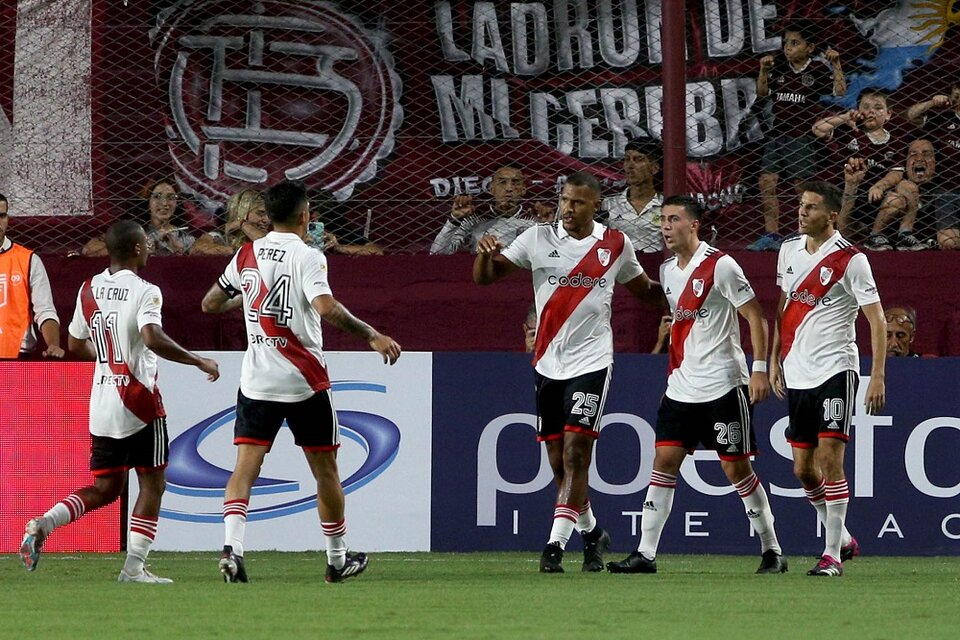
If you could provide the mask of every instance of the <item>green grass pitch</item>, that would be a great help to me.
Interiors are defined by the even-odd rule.
[[[250,584],[224,584],[217,571],[217,553],[152,553],[150,566],[157,574],[175,579],[175,585],[116,584],[123,556],[98,554],[44,555],[35,573],[25,573],[16,555],[0,555],[0,638],[87,639],[280,638],[440,638],[597,639],[619,638],[668,639],[832,638],[910,640],[960,637],[960,558],[858,558],[846,564],[846,575],[840,578],[815,578],[804,575],[816,559],[791,556],[789,574],[754,576],[758,557],[661,555],[658,575],[580,574],[578,553],[568,553],[564,575],[539,575],[536,553],[373,553],[365,575],[334,586],[323,583],[324,555],[319,553],[250,552],[246,558]]]

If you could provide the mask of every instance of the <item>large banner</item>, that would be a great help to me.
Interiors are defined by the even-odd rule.
[[[663,127],[660,30],[663,0],[558,0],[531,2],[444,0],[433,2],[331,2],[315,0],[160,0],[148,2],[17,0],[0,9],[0,70],[0,142],[17,152],[0,156],[0,175],[15,197],[14,215],[90,213],[91,179],[94,212],[103,218],[130,213],[130,201],[150,174],[174,174],[187,196],[184,206],[195,224],[214,223],[213,213],[237,189],[263,187],[284,178],[304,179],[312,189],[326,189],[344,204],[343,213],[391,250],[424,249],[439,229],[454,194],[484,194],[491,172],[507,160],[526,170],[528,196],[552,199],[559,180],[574,170],[588,167],[612,185],[623,180],[620,163],[628,139],[660,139]],[[952,28],[959,20],[949,0],[848,1],[748,0],[687,0],[687,121],[688,184],[720,222],[734,218],[756,185],[758,150],[769,134],[755,91],[760,57],[780,51],[783,24],[798,18],[812,19],[824,35],[820,44],[840,51],[849,89],[844,98],[822,97],[823,112],[849,109],[865,87],[894,91],[894,114],[935,94],[947,94],[960,63]],[[41,71],[51,56],[64,62],[65,71],[53,79]],[[832,179],[843,178],[837,164]]]
[[[509,549],[536,551],[546,542],[552,520],[555,487],[543,446],[536,443],[532,371],[526,354],[434,354],[434,451],[433,478],[434,484],[432,550],[445,551]],[[955,454],[960,448],[960,359],[895,359],[887,363],[887,405],[881,415],[871,416],[862,411],[867,379],[862,378],[845,465],[852,496],[847,523],[867,554],[876,555],[960,554],[960,477]],[[591,470],[591,500],[602,525],[611,531],[615,549],[632,550],[638,540],[642,503],[655,456],[655,415],[666,380],[666,356],[625,355],[618,357]],[[726,480],[714,453],[699,451],[684,462],[672,514],[664,532],[661,547],[663,552],[759,554],[759,540],[752,535],[741,501]],[[754,423],[760,454],[753,465],[769,493],[780,541],[787,555],[820,553],[822,545],[814,511],[792,473],[791,450],[785,439],[786,404],[773,397],[756,407]]]
[[[431,353],[407,353],[392,367],[385,365],[377,353],[335,353],[326,353],[335,406],[341,427],[341,448],[337,457],[347,502],[347,538],[352,548],[368,551],[429,550],[430,533],[431,387]],[[222,493],[235,463],[236,447],[232,444],[242,352],[207,353],[220,363],[221,379],[208,384],[200,372],[161,360],[159,383],[168,415],[170,461],[155,550],[212,550],[223,546]],[[245,545],[247,549],[316,550],[324,547],[316,504],[316,484],[301,450],[294,445],[292,435],[284,427],[267,457],[250,499]],[[131,506],[136,499],[136,481],[131,481]]]

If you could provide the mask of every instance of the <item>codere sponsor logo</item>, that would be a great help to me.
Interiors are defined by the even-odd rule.
[[[604,288],[608,280],[604,277],[595,278],[579,272],[571,276],[556,276],[552,275],[547,278],[550,285],[565,287],[581,287],[588,288],[599,287]]]

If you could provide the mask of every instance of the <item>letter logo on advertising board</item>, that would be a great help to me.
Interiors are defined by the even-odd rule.
[[[192,522],[214,523],[223,521],[221,511],[224,489],[232,471],[208,462],[200,451],[200,444],[215,432],[234,424],[237,408],[229,407],[202,420],[178,436],[171,442],[167,475],[167,492],[195,499],[196,506],[189,510],[161,508],[161,517]],[[337,411],[341,437],[357,443],[366,455],[360,467],[342,482],[344,493],[350,493],[372,481],[389,467],[398,454],[401,436],[397,425],[384,417],[361,411]],[[272,519],[316,508],[316,491],[313,485],[301,487],[299,482],[277,478],[261,477],[254,482],[252,496],[270,496],[276,499],[262,498],[257,503],[263,505],[249,510],[248,521]],[[384,385],[352,380],[332,383],[332,391],[365,391],[377,393],[387,393]]]

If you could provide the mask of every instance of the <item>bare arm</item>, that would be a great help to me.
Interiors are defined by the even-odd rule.
[[[772,340],[769,367],[769,376],[771,385],[775,394],[782,400],[785,396],[785,387],[780,360],[781,341],[780,332],[783,310],[786,300],[786,293],[781,291],[776,314],[774,330]]]
[[[821,139],[828,140],[832,138],[834,130],[840,126],[845,125],[853,125],[860,117],[858,111],[852,110],[843,114],[830,116],[816,121],[812,128],[812,131],[816,138]]]
[[[644,273],[639,276],[625,283],[624,286],[636,297],[642,301],[660,310],[666,309],[668,304],[664,294],[662,286],[658,282],[650,280],[647,275]]]
[[[825,52],[825,58],[831,66],[833,73],[833,96],[837,97],[845,95],[847,87],[845,77],[840,62],[840,55],[834,48],[828,48]]]
[[[196,367],[207,374],[208,380],[214,381],[219,378],[218,363],[212,359],[204,358],[185,349],[170,338],[158,324],[147,324],[140,331],[145,346],[162,358],[175,362],[191,365]]]
[[[45,342],[47,346],[42,355],[46,357],[63,358],[65,352],[60,345],[60,325],[56,320],[48,319],[41,324],[40,330]]]
[[[761,58],[760,63],[760,69],[756,84],[757,98],[766,98],[769,94],[769,72],[773,65],[774,59],[772,55],[768,55]]]
[[[902,180],[904,175],[903,171],[890,171],[882,178],[875,183],[868,191],[868,199],[872,204],[880,201],[884,193],[898,185]]]
[[[190,250],[190,255],[221,255],[228,256],[233,255],[234,250],[231,246],[218,243],[210,234],[206,233],[199,237]]]
[[[69,351],[81,360],[90,361],[94,361],[98,358],[92,343],[89,339],[82,340],[68,334],[68,347]]]
[[[950,105],[950,98],[946,95],[935,95],[929,100],[915,104],[908,109],[906,113],[906,117],[908,121],[917,126],[923,126],[927,112],[935,108],[942,108]]]
[[[381,334],[368,324],[357,318],[331,295],[327,294],[315,297],[311,302],[312,306],[321,316],[325,320],[342,330],[366,341],[371,348],[382,355],[385,363],[394,364],[400,356],[402,351],[400,345],[388,336]]]
[[[518,267],[499,254],[503,247],[501,242],[493,236],[483,236],[478,243],[476,256],[473,268],[473,278],[475,283],[482,285],[491,284],[516,271]]]
[[[762,313],[762,309],[758,301],[754,298],[738,308],[738,313],[748,322],[755,363],[760,362],[766,364],[768,341],[768,324]],[[750,403],[755,404],[763,401],[768,397],[770,390],[768,375],[766,371],[753,371],[750,377],[749,390]]]
[[[205,313],[223,313],[242,307],[242,296],[238,295],[231,299],[218,283],[214,283],[205,295],[201,304],[202,311]]]
[[[865,395],[865,406],[868,413],[875,416],[885,405],[885,370],[886,348],[886,322],[881,304],[878,302],[866,305],[861,308],[870,325],[872,357],[871,378]]]

